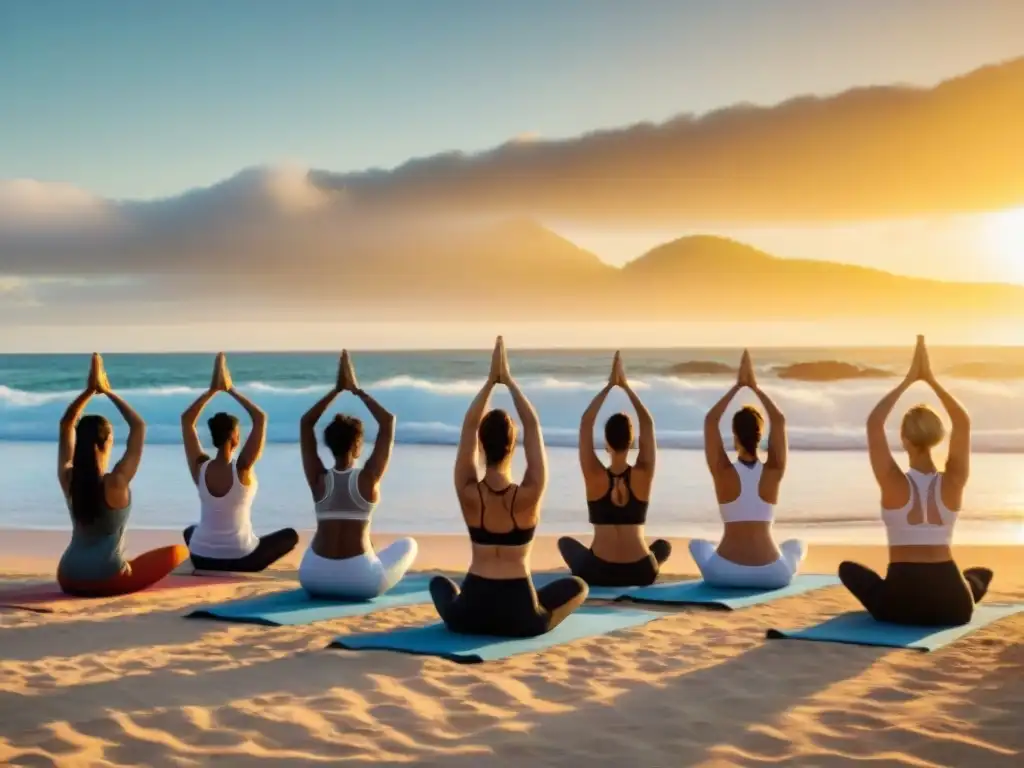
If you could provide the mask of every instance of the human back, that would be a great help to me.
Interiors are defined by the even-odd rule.
[[[938,414],[927,405],[916,405],[907,410],[901,422],[900,437],[907,459],[908,467],[905,471],[897,465],[891,455],[885,456],[876,434],[869,436],[869,450],[873,449],[872,465],[879,485],[882,521],[886,527],[890,562],[943,562],[953,559],[952,544],[953,532],[961,510],[969,473],[969,438],[961,433],[969,430],[969,424],[958,414],[954,418],[954,428],[945,467],[940,470],[931,454],[946,438],[946,430]],[[870,426],[871,433],[877,433],[876,415]]]
[[[96,597],[126,594],[146,588],[167,575],[187,558],[187,550],[180,546],[163,547],[143,554],[129,562],[125,554],[125,537],[132,504],[131,484],[138,470],[144,445],[145,424],[139,414],[112,390],[101,357],[93,354],[86,387],[69,405],[60,422],[58,454],[58,480],[72,520],[72,537],[58,564],[57,577],[62,590],[71,595]],[[109,468],[113,444],[113,427],[107,419],[98,415],[81,415],[87,404],[95,395],[103,395],[112,402],[129,427],[124,454],[113,467]]]
[[[782,553],[773,536],[774,508],[778,501],[788,458],[788,448],[784,415],[758,385],[749,353],[744,352],[736,383],[715,406],[710,409],[705,420],[705,451],[723,526],[723,533],[716,552],[731,563],[747,566],[761,566],[778,560]],[[725,410],[738,392],[745,387],[751,389],[761,400],[770,417],[769,445],[762,459],[760,445],[764,437],[765,419],[754,406],[744,406],[734,413],[730,423],[736,459],[729,458],[721,441],[719,425]]]
[[[986,595],[993,573],[989,568],[977,567],[961,570],[954,558],[951,544],[970,470],[970,422],[966,409],[940,384],[931,369],[930,356],[923,337],[919,336],[911,365],[904,380],[880,400],[867,419],[868,455],[880,491],[881,515],[889,547],[889,563],[884,576],[856,562],[843,561],[838,568],[839,579],[877,621],[920,626],[948,626],[969,623],[976,604]],[[885,429],[887,419],[903,394],[919,380],[929,386],[947,411],[951,424],[948,455],[943,472],[939,470],[932,453],[945,439],[945,428],[939,416],[928,405],[910,407],[901,422],[900,437],[909,468],[905,471],[894,458]]]
[[[371,521],[381,497],[380,485],[387,470],[393,448],[396,418],[358,384],[350,355],[342,351],[335,386],[305,413],[300,422],[300,445],[304,473],[312,496],[316,525],[316,532],[300,563],[299,582],[308,593],[321,598],[367,600],[380,596],[396,585],[412,566],[418,552],[417,541],[408,537],[399,538],[379,551],[375,551],[370,536]],[[333,458],[326,467],[320,457],[315,429],[317,423],[334,400],[344,392],[352,393],[367,408],[377,424],[377,434],[369,458],[360,466],[364,437],[362,420],[348,414],[338,413],[323,431],[324,440]]]
[[[259,487],[255,468],[262,455],[266,439],[267,419],[265,412],[235,387],[224,354],[220,353],[216,358],[210,385],[181,415],[182,436],[186,462],[196,487],[199,501],[199,522],[185,529],[183,536],[195,566],[204,570],[247,572],[263,571],[297,546],[298,536],[293,529],[285,528],[257,537],[252,524],[252,509]],[[197,422],[205,406],[219,394],[226,394],[244,409],[251,421],[249,432],[243,443],[239,418],[226,412],[216,413],[206,421],[214,450],[212,457],[204,448],[197,432]]]
[[[457,494],[464,521],[471,534],[471,553],[470,572],[486,578],[507,579],[529,577],[533,535],[540,519],[540,506],[546,480],[546,467],[538,467],[538,462],[543,463],[543,448],[539,459],[536,450],[527,460],[527,469],[521,482],[516,483],[511,476],[511,457],[516,441],[515,425],[510,416],[502,409],[493,409],[482,419],[477,435],[484,455],[485,468],[482,478],[466,476],[457,485]]]
[[[589,522],[595,527],[591,548],[594,555],[608,563],[629,563],[647,557],[649,550],[644,538],[644,530],[655,471],[657,451],[653,420],[650,413],[630,386],[626,377],[620,353],[616,352],[608,384],[595,398],[582,417],[578,444],[580,461],[586,492]],[[609,417],[604,428],[605,448],[608,458],[607,465],[597,457],[593,444],[594,421],[607,395],[615,386],[623,389],[636,411],[640,424],[639,449],[633,465],[628,460],[635,438],[632,421],[626,413],[616,413]]]
[[[461,585],[444,576],[435,576],[430,583],[431,598],[446,627],[455,633],[530,638],[550,631],[585,601],[588,585],[577,577],[559,578],[536,590],[530,574],[530,556],[547,480],[546,455],[538,415],[510,373],[503,341],[499,336],[493,352],[488,378],[469,406],[462,425],[453,473],[456,493],[471,544],[471,562]],[[516,483],[511,474],[511,458],[516,442],[516,427],[508,413],[501,409],[488,410],[491,393],[498,384],[506,385],[523,426],[523,443],[527,466],[521,482]],[[484,469],[481,477],[478,467],[478,456],[482,448]]]

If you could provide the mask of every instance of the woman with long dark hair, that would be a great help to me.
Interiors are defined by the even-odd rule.
[[[546,456],[542,432],[536,412],[511,375],[503,341],[499,336],[493,353],[490,373],[484,385],[467,410],[460,437],[454,471],[455,488],[472,546],[472,559],[461,588],[445,576],[436,576],[429,585],[435,607],[449,630],[459,633],[512,637],[536,636],[552,630],[583,603],[588,593],[587,583],[576,577],[561,578],[536,591],[531,579],[530,554],[547,480]],[[507,386],[522,424],[526,469],[521,483],[512,481],[511,458],[516,442],[516,427],[508,413],[500,409],[487,410],[492,391],[498,383]],[[484,477],[477,472],[478,444],[484,455]]]
[[[924,337],[919,336],[914,357],[905,379],[879,402],[866,421],[870,462],[880,490],[882,512],[889,548],[889,564],[885,578],[855,562],[841,562],[838,572],[841,581],[875,619],[885,622],[929,626],[961,625],[970,622],[974,607],[986,593],[994,573],[986,568],[969,568],[961,573],[953,557],[951,543],[970,472],[970,420],[966,409],[939,383],[933,373]],[[950,416],[951,427],[947,457],[943,471],[939,470],[931,452],[945,439],[945,428],[939,416],[926,405],[913,406],[903,417],[900,434],[909,467],[905,473],[892,455],[884,424],[900,398],[917,380],[929,385]]]
[[[704,540],[691,540],[690,552],[705,581],[716,586],[776,589],[787,586],[796,574],[806,552],[804,542],[790,539],[777,546],[772,533],[774,511],[788,459],[788,446],[785,417],[776,404],[758,384],[749,352],[744,351],[736,383],[707,413],[704,426],[704,436],[706,459],[713,481],[724,530],[719,544]],[[745,406],[732,415],[732,433],[736,451],[736,462],[729,458],[722,440],[720,424],[726,410],[738,392],[748,387],[760,401],[768,415],[769,436],[765,460],[760,459],[760,445],[764,435],[764,418],[754,406]]]
[[[58,469],[58,480],[72,518],[72,538],[58,565],[57,578],[64,593],[86,597],[114,596],[139,591],[163,579],[188,558],[188,549],[180,545],[164,547],[143,554],[128,562],[124,554],[124,538],[132,503],[130,484],[139,468],[145,436],[145,425],[141,417],[121,398],[112,391],[100,355],[93,354],[87,387],[68,407],[60,422]],[[108,471],[113,442],[113,427],[107,419],[98,415],[80,415],[94,395],[106,395],[128,424],[129,432],[125,453],[112,469]]]

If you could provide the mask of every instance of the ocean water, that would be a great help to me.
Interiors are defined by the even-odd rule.
[[[825,350],[754,350],[762,385],[787,413],[792,455],[778,513],[780,535],[796,534],[812,540],[883,541],[877,515],[877,493],[864,450],[864,417],[894,381],[870,379],[825,383],[778,379],[773,368],[795,362],[836,359],[899,371],[907,362],[907,349]],[[450,475],[462,415],[486,374],[490,355],[485,352],[354,353],[360,383],[398,416],[397,447],[374,525],[378,531],[455,532],[462,530]],[[718,528],[714,499],[701,448],[703,415],[731,384],[729,377],[673,376],[672,365],[695,360],[737,363],[740,350],[624,350],[628,374],[655,417],[661,451],[648,528],[652,535],[714,535]],[[54,476],[56,425],[67,403],[83,385],[88,365],[87,355],[0,355],[0,527],[69,528]],[[1024,382],[1013,378],[1022,351],[1004,348],[934,349],[935,370],[971,363],[986,363],[990,370],[986,381],[951,378],[946,385],[966,404],[972,415],[975,454],[966,508],[957,533],[960,542],[1024,541],[1024,480],[1019,470],[1024,444]],[[148,420],[147,449],[135,487],[134,526],[177,529],[195,520],[197,501],[182,456],[178,420],[183,409],[208,384],[213,358],[210,354],[105,355],[112,385]],[[311,500],[303,480],[297,442],[298,418],[332,384],[337,355],[317,353],[229,353],[229,363],[236,386],[258,402],[269,415],[269,445],[258,470],[261,485],[253,520],[261,532],[285,525],[312,527]],[[575,447],[580,414],[607,377],[612,351],[510,352],[512,369],[541,415],[551,467],[542,533],[585,532],[588,527]],[[372,420],[356,399],[342,396],[334,407],[363,417],[372,439]],[[916,402],[938,403],[921,384],[906,395],[897,412]],[[89,407],[112,418],[117,438],[125,434],[116,413],[102,397]],[[221,395],[208,406],[208,414],[224,410],[245,416],[229,397]],[[603,413],[629,409],[625,396],[613,391]],[[511,401],[500,389],[493,403],[511,409]],[[740,393],[733,407],[755,402],[752,394]],[[896,446],[898,418],[888,425]],[[991,378],[1004,366],[1008,378]]]

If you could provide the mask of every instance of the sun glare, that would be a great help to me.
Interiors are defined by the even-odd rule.
[[[984,226],[988,249],[1006,271],[1004,279],[1011,282],[1024,282],[1024,207],[989,214],[986,218]]]

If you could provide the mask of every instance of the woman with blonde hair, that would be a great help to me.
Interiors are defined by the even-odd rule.
[[[986,568],[971,568],[961,573],[951,552],[952,534],[961,509],[970,466],[970,420],[964,407],[938,383],[933,373],[924,336],[919,336],[912,364],[904,380],[878,403],[867,420],[868,447],[872,468],[881,492],[882,518],[886,528],[889,550],[889,565],[884,579],[868,568],[853,562],[842,562],[838,570],[841,581],[877,621],[926,626],[951,626],[969,623],[975,605],[984,597],[993,574]],[[905,413],[901,427],[901,440],[908,457],[909,469],[905,474],[892,455],[885,431],[885,423],[900,397],[918,380],[930,386],[950,416],[949,450],[944,470],[939,472],[931,452],[945,439],[945,429],[940,417],[928,405],[916,405]]]

